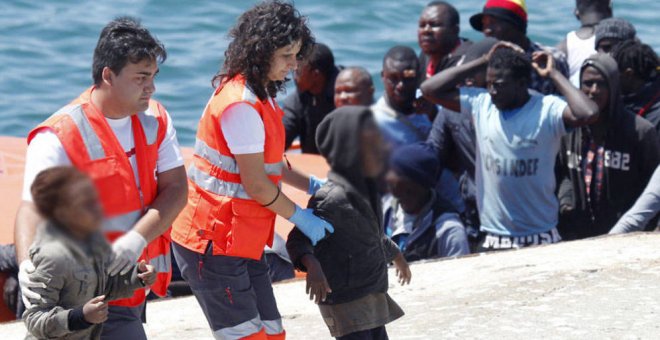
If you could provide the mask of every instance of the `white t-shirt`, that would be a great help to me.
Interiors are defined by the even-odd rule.
[[[462,87],[460,91],[460,100],[461,108],[472,112],[477,140],[476,171],[477,201],[482,230],[493,234],[517,237],[547,232],[556,226],[559,205],[555,192],[555,180],[554,167],[562,136],[566,134],[562,116],[567,103],[557,96],[532,94],[528,102],[520,108],[502,113],[492,102],[489,93],[484,89]]]
[[[22,197],[24,201],[33,201],[30,189],[36,175],[46,169],[57,166],[63,166],[72,164],[61,142],[55,133],[49,130],[43,130],[35,135],[27,148]],[[166,136],[158,149],[157,172],[161,173],[183,165],[184,163],[174,128],[169,114],[167,114],[167,123]],[[139,188],[139,179],[134,146],[134,139],[132,129],[132,123],[130,117],[119,119],[106,119],[125,152],[130,155],[129,160],[134,172],[134,177]]]
[[[264,152],[265,136],[265,129],[262,118],[259,114],[253,107],[246,103],[238,103],[228,107],[222,115],[220,119],[222,132],[229,148],[232,154],[245,154],[260,153]],[[269,104],[274,108],[273,98],[269,98]]]

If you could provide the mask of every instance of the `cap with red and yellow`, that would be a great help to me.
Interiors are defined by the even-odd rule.
[[[482,19],[484,15],[489,15],[508,22],[520,29],[521,31],[526,33],[527,23],[527,8],[524,0],[487,0],[482,12],[474,15],[470,19],[471,26],[478,31],[482,31],[483,29]]]

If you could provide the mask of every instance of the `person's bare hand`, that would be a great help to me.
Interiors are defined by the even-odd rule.
[[[402,286],[406,284],[410,284],[411,279],[412,275],[410,268],[402,253],[399,253],[394,260],[394,265],[396,270],[396,274],[398,281]]]
[[[141,279],[145,286],[148,286],[153,285],[156,279],[156,274],[154,266],[150,265],[147,264],[146,261],[142,260],[142,261],[138,263],[138,273],[140,273],[136,276]]]
[[[428,115],[429,119],[433,119],[437,113],[438,111],[437,106],[422,97],[415,99],[414,103],[413,101],[413,106],[417,114],[423,114]]]
[[[104,300],[106,295],[102,295],[93,298],[89,301],[83,306],[83,311],[84,319],[88,322],[93,324],[97,324],[102,323],[106,321],[108,317],[108,304]]]
[[[510,42],[504,41],[500,41],[497,43],[491,48],[486,57],[487,60],[490,60],[494,52],[499,49],[506,48],[511,49],[517,52],[521,53],[525,53],[525,51],[518,45]]]
[[[549,76],[554,67],[554,59],[550,53],[543,51],[537,51],[532,54],[532,66],[534,69],[541,77],[545,78]]]
[[[331,293],[332,291],[329,285],[318,260],[314,259],[311,261],[311,265],[305,266],[307,267],[306,286],[306,292],[309,296],[311,301],[313,301],[317,304],[326,300],[328,293]]]

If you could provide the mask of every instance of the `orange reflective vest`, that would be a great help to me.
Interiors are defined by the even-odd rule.
[[[189,193],[187,204],[173,224],[172,239],[179,244],[195,252],[204,253],[211,241],[213,254],[248,258],[257,260],[261,258],[265,245],[272,245],[276,215],[268,209],[263,207],[248,195],[241,181],[237,163],[227,144],[222,132],[220,118],[227,107],[239,103],[246,103],[253,107],[261,116],[265,130],[264,160],[265,172],[274,184],[279,185],[282,175],[285,133],[282,121],[283,113],[276,103],[272,107],[268,100],[260,101],[246,85],[244,77],[238,76],[230,80],[223,82],[215,91],[207,105],[199,123],[192,164],[188,169]]]
[[[28,134],[28,144],[39,131],[47,129],[52,131],[57,135],[73,165],[91,177],[99,194],[105,216],[102,228],[110,243],[130,230],[147,209],[157,195],[156,165],[158,158],[158,149],[166,134],[167,118],[164,106],[152,99],[147,110],[131,116],[140,187],[138,188],[129,158],[102,113],[91,103],[90,96],[95,88],[91,87],[70,104],[62,108]],[[171,277],[170,236],[168,231],[147,244],[139,260],[146,260],[156,268],[157,280],[150,288],[154,293],[165,297]],[[140,305],[145,299],[145,289],[138,289],[131,298],[112,301],[111,305],[132,307]]]

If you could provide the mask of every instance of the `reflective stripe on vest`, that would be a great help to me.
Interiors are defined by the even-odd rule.
[[[206,160],[210,163],[217,166],[224,171],[234,174],[239,174],[239,170],[238,165],[235,159],[231,157],[223,155],[210,147],[203,141],[199,139],[196,139],[194,153],[198,156]],[[264,168],[267,175],[281,176],[283,167],[283,162],[277,162],[275,163],[265,163]]]
[[[159,273],[167,273],[170,271],[171,265],[171,258],[169,253],[167,254],[158,256],[150,259],[148,263],[154,266],[156,272]]]
[[[188,177],[200,188],[217,195],[249,200],[253,199],[247,193],[243,185],[239,183],[222,180],[207,173],[193,164],[188,170]],[[238,165],[235,159],[231,157],[223,155],[209,146],[203,141],[197,138],[194,150],[195,154],[224,171],[231,174],[240,175]],[[272,176],[281,176],[284,165],[282,161],[274,163],[264,163],[264,169],[267,175]]]
[[[103,222],[102,230],[105,232],[120,232],[125,233],[131,230],[135,223],[143,214],[142,210],[137,210],[130,212],[110,217],[106,217]]]
[[[74,106],[67,106],[59,110],[55,115],[65,114],[69,116],[75,124],[79,131],[91,161],[107,157],[100,140],[90,123],[83,110],[81,105]],[[145,112],[141,112],[137,114],[143,129],[147,144],[153,144],[157,141],[159,122],[149,107]]]

